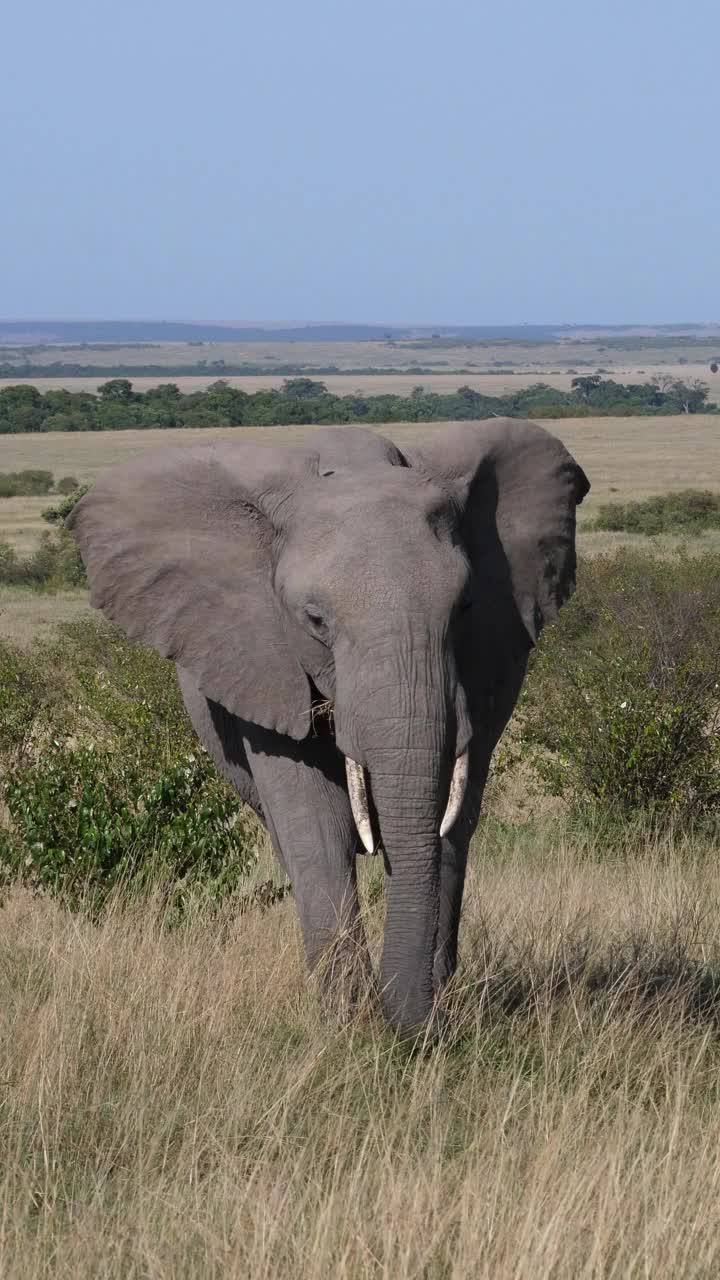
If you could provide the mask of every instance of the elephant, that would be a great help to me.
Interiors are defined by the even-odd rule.
[[[442,990],[456,969],[460,919],[469,843],[476,826],[493,751],[513,711],[537,637],[574,590],[576,508],[591,487],[582,469],[558,439],[529,420],[497,418],[430,428],[403,449],[381,434],[360,427],[321,427],[299,442],[260,443],[228,440],[157,449],[104,473],[68,517],[86,566],[94,605],[133,638],[175,662],[184,701],[199,738],[216,766],[268,828],[276,857],[292,883],[309,968],[327,973],[326,989],[346,1009],[372,971],[358,903],[356,855],[383,851],[386,913],[378,992],[386,1020],[398,1035],[428,1034]]]

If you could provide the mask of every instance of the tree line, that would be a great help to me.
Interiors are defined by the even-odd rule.
[[[431,392],[418,385],[407,395],[354,393],[340,396],[331,393],[323,383],[303,376],[286,380],[280,389],[264,389],[250,393],[219,379],[205,389],[184,394],[174,382],[137,392],[129,379],[115,378],[101,385],[97,393],[54,390],[43,392],[31,385],[12,385],[0,389],[0,433],[14,433],[159,428],[408,422],[481,419],[493,416],[544,418],[685,414],[720,411],[716,405],[708,401],[708,385],[699,381],[657,377],[643,384],[623,384],[596,375],[576,376],[568,392],[541,383],[500,396],[487,395],[465,386],[448,393]]]
[[[412,375],[425,376],[438,372],[437,368],[415,364],[402,371],[393,366],[381,366],[346,368],[331,363],[324,365],[294,362],[274,363],[269,370],[267,362],[227,361],[221,358],[212,360],[200,359],[191,363],[185,362],[174,365],[157,363],[133,364],[118,362],[106,365],[98,363],[88,364],[65,360],[39,364],[28,360],[21,364],[15,360],[0,360],[0,381],[15,381],[19,379],[54,379],[74,377],[102,378],[135,377],[168,378],[194,376],[265,376],[269,374],[281,377],[309,376],[320,377],[341,374],[347,376],[382,376],[406,372]],[[471,375],[477,373],[477,369],[460,368],[452,372]],[[128,348],[134,344],[123,344]]]

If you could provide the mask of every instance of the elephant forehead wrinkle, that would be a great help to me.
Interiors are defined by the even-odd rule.
[[[331,475],[315,477],[304,485],[297,512],[302,515],[308,510],[347,513],[351,511],[381,507],[387,502],[402,503],[409,514],[413,509],[419,514],[429,515],[439,504],[447,504],[447,498],[442,489],[426,477],[407,468],[374,465],[357,470],[336,466]]]
[[[436,541],[439,528],[445,527],[445,521],[437,516],[437,508],[434,504],[404,503],[381,495],[361,494],[351,502],[345,499],[328,503],[321,501],[297,513],[289,533],[289,543],[307,554],[332,550],[350,555],[359,554],[366,558],[381,551],[380,559],[389,565],[394,556],[411,553],[426,543],[429,555],[430,539]]]

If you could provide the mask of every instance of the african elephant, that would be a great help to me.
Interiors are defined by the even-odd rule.
[[[455,970],[468,845],[475,828],[492,753],[511,714],[538,634],[575,588],[575,508],[590,488],[586,476],[558,439],[529,421],[501,419],[434,428],[404,450],[370,429],[321,428],[302,443],[260,444],[234,441],[158,450],[105,473],[69,517],[89,574],[94,604],[127,633],[176,662],[184,700],[197,732],[219,769],[267,824],[277,857],[291,879],[310,968],[330,953],[346,959],[331,966],[330,987],[370,969],[358,908],[355,854],[383,843],[387,910],[380,978],[382,1007],[393,1028],[411,1034],[428,1023],[437,994]],[[332,719],[315,714],[330,703]]]

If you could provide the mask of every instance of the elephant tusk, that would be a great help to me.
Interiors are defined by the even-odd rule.
[[[469,760],[467,750],[462,755],[457,757],[455,762],[446,809],[440,828],[440,834],[443,838],[451,829],[458,818],[463,802],[467,781]]]
[[[373,835],[363,766],[351,759],[346,757],[346,771],[349,797],[353,815],[358,833],[365,849],[368,854],[373,854],[375,850],[375,843]]]

